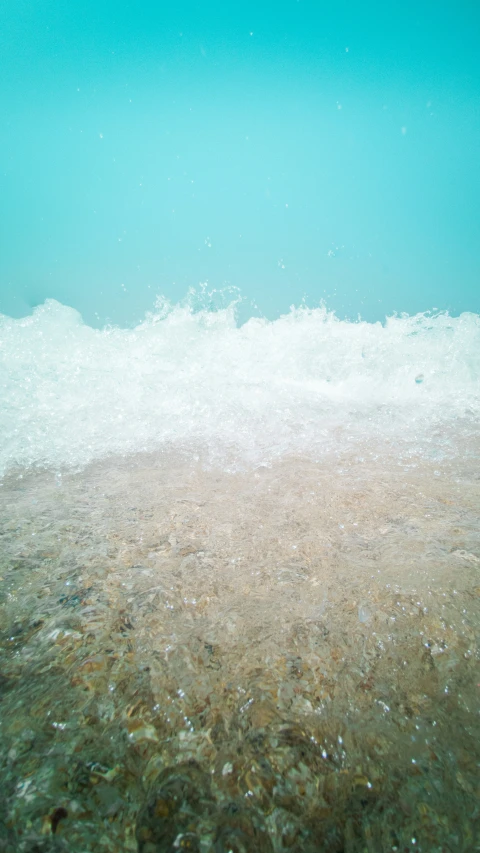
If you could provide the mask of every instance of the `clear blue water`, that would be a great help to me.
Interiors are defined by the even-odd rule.
[[[316,0],[232,3],[3,0],[0,10],[0,679],[3,712],[0,721],[0,848],[7,853],[54,850],[75,853],[157,853],[185,849],[221,853],[464,851],[478,849],[480,550],[478,440],[480,408],[480,13],[472,2],[321,3]]]
[[[305,299],[312,308],[322,299],[338,316],[376,321],[392,313],[446,309],[455,314],[480,311],[480,157],[478,10],[469,3],[341,3],[327,4],[302,0],[234,4],[134,3],[5,0],[0,11],[0,164],[0,312],[19,318],[50,297],[79,311],[87,324],[100,327],[108,321],[129,328],[140,322],[160,294],[177,303],[202,281],[212,288],[237,287],[245,297],[242,320],[256,313],[274,319]]]

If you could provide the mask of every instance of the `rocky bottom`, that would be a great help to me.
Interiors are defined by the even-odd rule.
[[[79,473],[15,472],[4,479],[1,494],[0,760],[1,764],[0,850],[9,853],[43,853],[47,851],[171,853],[178,850],[227,852],[324,851],[331,853],[480,850],[480,674],[479,669],[480,575],[479,472],[472,446],[440,461],[414,456],[400,460],[389,450],[365,446],[360,452],[339,452],[319,461],[293,457],[255,471],[234,474],[202,470],[198,462],[169,453],[105,461]]]

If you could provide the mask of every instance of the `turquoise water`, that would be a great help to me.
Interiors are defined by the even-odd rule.
[[[480,470],[480,207],[479,14],[473,4],[267,2],[226,4],[4,1],[0,13],[0,644],[0,849],[6,853],[289,853],[438,853],[479,850]]]
[[[480,207],[478,10],[469,3],[393,4],[344,2],[330,5],[304,0],[234,4],[150,3],[72,2],[39,4],[6,0],[1,9],[0,95],[2,106],[0,138],[0,312],[19,318],[50,297],[81,312],[87,324],[99,327],[109,322],[131,327],[140,322],[160,294],[178,303],[191,288],[207,281],[210,288],[237,287],[244,296],[242,319],[255,314],[275,318],[304,299],[312,308],[322,300],[340,316],[376,321],[395,311],[412,314],[429,309],[480,312]]]

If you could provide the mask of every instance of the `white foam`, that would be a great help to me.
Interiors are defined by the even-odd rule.
[[[188,305],[165,306],[134,329],[94,329],[85,325],[77,312],[50,299],[27,318],[16,320],[0,315],[0,472],[14,465],[80,465],[109,454],[149,450],[172,444],[180,448],[208,447],[211,458],[237,460],[238,465],[267,463],[274,457],[294,451],[318,453],[335,443],[375,436],[422,441],[435,426],[478,417],[480,410],[480,316],[468,312],[455,319],[445,314],[391,317],[385,323],[343,322],[324,309],[296,309],[274,321],[251,319],[239,329],[235,321],[235,304],[218,311],[194,310]]]

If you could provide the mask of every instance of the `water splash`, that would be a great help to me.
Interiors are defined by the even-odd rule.
[[[211,459],[235,459],[237,465],[266,464],[285,453],[308,452],[317,455],[339,443],[374,438],[426,442],[432,430],[477,418],[480,408],[480,316],[466,312],[456,319],[444,313],[389,317],[384,324],[342,321],[325,308],[294,308],[274,322],[255,316],[239,327],[235,317],[241,297],[231,291],[209,291],[205,288],[176,305],[159,300],[156,311],[134,329],[111,327],[99,330],[86,326],[77,311],[49,299],[28,317],[18,320],[0,316],[0,385],[3,404],[0,416],[0,471],[15,465],[82,465],[109,454],[151,450],[172,444],[181,449],[206,448]]]

